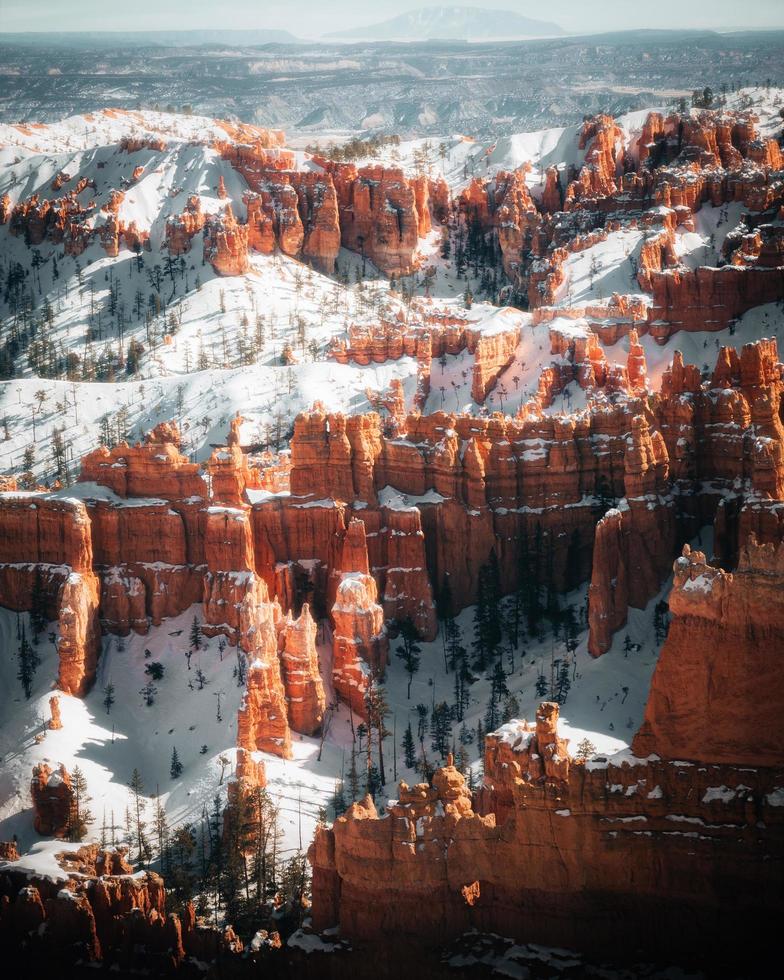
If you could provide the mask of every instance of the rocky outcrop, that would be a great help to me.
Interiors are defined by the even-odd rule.
[[[100,647],[99,606],[99,583],[95,574],[71,572],[61,589],[59,600],[59,638],[57,646],[59,660],[58,687],[66,693],[81,697],[91,688],[95,678]]]
[[[493,231],[497,237],[502,256],[504,271],[512,281],[517,281],[522,269],[523,253],[530,250],[541,223],[539,214],[527,188],[525,167],[511,172],[500,171],[491,179],[473,178],[469,185],[461,194],[457,202],[458,209],[467,225],[477,227],[484,231]]]
[[[334,338],[329,355],[340,363],[354,362],[360,364],[381,363],[407,356],[417,358],[422,368],[426,389],[417,393],[426,397],[429,389],[431,358],[458,354],[465,350],[474,356],[471,394],[474,401],[482,405],[503,371],[511,362],[520,340],[521,319],[518,312],[510,308],[503,308],[495,314],[493,324],[473,323],[467,319],[451,315],[447,318],[426,315],[413,327],[397,321],[383,321],[377,325],[350,325],[346,337]]]
[[[278,652],[278,627],[282,614],[279,605],[270,602],[265,582],[251,574],[239,608],[240,646],[248,658],[246,688],[238,715],[237,730],[237,746],[249,752],[266,751],[283,758],[291,758],[291,739],[286,698]]]
[[[732,321],[755,306],[776,301],[784,294],[784,267],[774,268],[755,266],[743,268],[732,264],[720,268],[702,267],[692,270],[681,268],[659,272],[652,272],[650,276],[653,299],[649,315],[650,332],[662,344],[676,331],[714,331],[726,329]]]
[[[417,195],[414,184],[405,177],[402,170],[375,165],[358,168],[353,164],[339,163],[318,159],[332,178],[337,196],[342,245],[367,257],[387,276],[408,276],[416,269],[415,257],[421,225],[425,223],[417,211]]]
[[[377,601],[377,587],[374,578],[370,575],[364,522],[352,518],[348,525],[343,543],[335,600],[331,610],[333,625],[333,681],[336,693],[358,713],[365,716],[364,697],[373,677],[383,677],[388,658],[388,640],[384,623],[384,613]]]
[[[634,418],[630,443],[624,456],[624,497],[618,511],[610,511],[597,526],[589,600],[590,652],[596,656],[608,650],[613,634],[626,620],[626,605],[643,608],[662,582],[679,539],[716,516],[719,546],[733,564],[737,546],[726,541],[729,536],[737,542],[741,514],[745,533],[754,530],[766,541],[777,541],[779,522],[773,515],[776,501],[784,500],[784,428],[779,417],[782,394],[781,368],[774,341],[745,345],[740,354],[721,349],[712,378],[704,384],[696,367],[685,365],[678,351],[663,379],[661,391],[653,406],[659,430],[652,432],[643,418]],[[669,488],[677,488],[680,536]],[[731,509],[737,515],[730,526],[728,522]],[[752,503],[744,509],[746,495]]]
[[[632,743],[636,753],[656,752],[668,758],[688,759],[718,764],[739,763],[750,766],[784,766],[784,756],[780,736],[779,712],[784,696],[779,671],[768,669],[771,652],[784,649],[784,612],[780,595],[784,580],[784,545],[758,544],[754,535],[741,548],[738,566],[732,574],[708,564],[703,553],[686,548],[673,566],[674,579],[669,601],[672,622],[655,671],[642,727]]]
[[[567,189],[564,208],[569,210],[584,206],[589,201],[609,197],[617,191],[618,161],[619,148],[622,144],[623,134],[611,116],[600,115],[584,122],[579,141],[579,147],[586,150],[585,161],[576,180],[570,183]]]
[[[662,956],[690,960],[696,941],[710,939],[708,959],[723,966],[740,961],[735,945],[742,935],[753,934],[760,948],[769,948],[780,899],[774,856],[781,848],[784,826],[778,799],[784,771],[727,764],[700,766],[626,753],[584,762],[571,758],[565,741],[557,736],[558,705],[543,704],[534,726],[514,721],[487,738],[484,785],[472,802],[462,775],[449,763],[435,774],[431,786],[399,787],[399,799],[389,804],[389,818],[380,819],[370,799],[355,804],[329,828],[320,826],[308,856],[313,866],[313,921],[315,929],[338,928],[339,934],[357,941],[380,941],[390,928],[414,945],[439,943],[473,929],[551,945],[556,942],[599,954]],[[745,897],[727,910],[726,894]],[[631,927],[618,935],[618,916]],[[704,967],[707,947],[700,945],[698,956]]]
[[[289,724],[293,730],[308,735],[314,735],[320,731],[326,707],[326,699],[320,673],[316,641],[317,628],[306,602],[298,619],[288,618],[281,631],[283,647],[280,659],[288,707]]]
[[[219,275],[226,276],[241,276],[250,269],[248,257],[248,225],[238,224],[231,207],[228,203],[222,213],[208,216],[204,225],[204,255]]]
[[[179,215],[169,217],[166,222],[165,237],[166,246],[171,254],[176,256],[181,255],[190,251],[193,238],[204,228],[205,216],[201,209],[201,200],[197,195],[193,195],[188,200],[185,211]]]
[[[14,862],[19,860],[20,856],[18,850],[17,842],[15,840],[11,841],[0,841],[0,861]]]
[[[561,186],[559,173],[557,167],[551,166],[547,168],[545,175],[545,183],[540,202],[542,210],[546,212],[557,212],[562,210],[563,204],[563,191]]]
[[[269,172],[255,184],[255,190],[245,195],[244,201],[247,207],[248,241],[250,247],[263,254],[270,254],[277,248],[287,255],[307,261],[320,271],[329,274],[333,273],[341,241],[336,190],[330,176],[312,172]]]
[[[58,730],[63,728],[60,710],[60,698],[56,695],[52,695],[49,700],[50,712],[50,717],[47,726],[50,730]]]
[[[0,552],[0,599],[3,605],[21,611],[31,610],[34,595],[38,594],[43,599],[48,617],[59,621],[58,653],[59,657],[58,687],[67,693],[82,696],[94,681],[101,634],[98,626],[99,582],[93,571],[93,557],[90,522],[85,505],[81,501],[10,493],[0,499],[0,520],[3,530]]]
[[[139,971],[153,975],[165,975],[179,968],[188,956],[207,963],[240,955],[244,946],[230,927],[219,929],[197,919],[191,902],[180,913],[167,912],[163,878],[150,870],[132,874],[121,849],[102,851],[94,844],[57,855],[62,870],[56,879],[5,863],[0,891],[0,931],[5,939],[8,962],[15,964],[18,955],[27,965],[44,968],[54,963],[64,970],[90,968]]]
[[[43,836],[65,837],[68,833],[75,797],[69,774],[63,765],[53,769],[43,761],[34,767],[30,788],[34,814],[33,820],[36,831]]]

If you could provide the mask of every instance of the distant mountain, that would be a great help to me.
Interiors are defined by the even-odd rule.
[[[51,46],[71,48],[112,47],[137,47],[160,46],[168,47],[225,46],[247,47],[268,44],[288,44],[303,43],[289,31],[269,29],[229,30],[212,30],[143,31],[33,32],[0,34],[0,43],[37,46]]]
[[[529,18],[510,11],[458,6],[440,6],[413,10],[376,24],[333,32],[325,36],[330,38],[401,41],[434,39],[445,40],[467,40],[554,36],[564,34],[563,29],[555,23]]]

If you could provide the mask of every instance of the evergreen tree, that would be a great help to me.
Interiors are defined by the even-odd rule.
[[[431,724],[430,728],[432,740],[432,748],[443,760],[449,751],[451,739],[451,711],[447,702],[441,702],[434,706],[431,716]]]
[[[38,655],[27,639],[25,628],[23,625],[21,631],[21,637],[18,655],[19,666],[17,676],[22,685],[27,700],[31,698],[33,680],[37,668],[40,664],[40,659]]]
[[[130,831],[137,848],[137,860],[140,864],[144,862],[145,857],[149,850],[149,846],[146,835],[146,822],[144,818],[146,807],[146,801],[143,794],[144,788],[142,777],[138,769],[134,768],[129,785],[131,796],[130,819]]]
[[[373,762],[367,767],[366,778],[366,793],[373,797],[379,792],[382,786],[381,776],[378,768]]]
[[[584,761],[588,759],[596,753],[596,746],[588,738],[584,738],[578,743],[575,754],[575,758]]]
[[[146,665],[144,669],[146,674],[153,680],[162,680],[165,670],[164,666],[161,662],[153,661]]]
[[[157,694],[157,689],[151,679],[141,690],[140,693],[146,706],[152,706],[155,702],[155,698]]]
[[[190,647],[193,652],[201,649],[202,636],[201,632],[200,623],[198,617],[194,616],[190,631]]]
[[[71,775],[71,787],[74,795],[67,827],[67,836],[70,841],[80,841],[84,839],[90,824],[94,822],[94,818],[89,808],[91,798],[88,793],[86,779],[80,767],[76,766]]]
[[[183,766],[179,758],[176,747],[173,747],[171,756],[170,769],[170,775],[172,779],[179,778],[183,771]]]
[[[656,605],[654,609],[654,630],[657,644],[663,643],[667,636],[669,627],[668,616],[669,609],[668,605],[664,600],[660,600]]]
[[[384,720],[390,714],[384,690],[375,679],[369,686],[365,696],[365,704],[368,720],[368,736],[369,744],[372,740],[371,735],[372,728],[375,727],[377,734],[377,739],[379,763],[380,785],[384,785],[386,781],[383,753],[383,739],[390,734],[385,727]]]
[[[107,715],[110,714],[112,706],[115,702],[115,698],[114,694],[115,690],[114,685],[110,682],[105,686],[104,691],[103,705],[105,708]]]
[[[537,677],[535,685],[536,697],[543,698],[547,696],[548,688],[548,683],[546,677],[540,667],[540,672]]]
[[[37,564],[35,572],[31,596],[31,605],[29,618],[32,640],[34,645],[38,645],[38,636],[43,631],[47,623],[46,608],[46,594],[43,587],[41,569]]]
[[[416,762],[416,758],[415,745],[410,721],[409,720],[402,742],[402,747],[404,752],[405,764],[408,769],[413,769]]]
[[[421,648],[417,642],[418,637],[415,629],[410,620],[405,620],[401,623],[400,630],[401,643],[396,646],[396,655],[403,663],[405,671],[408,675],[407,697],[410,701],[410,693],[411,683],[414,675],[419,669]]]
[[[485,670],[489,660],[495,656],[502,637],[499,613],[500,591],[500,579],[497,558],[493,549],[488,562],[480,568],[477,601],[475,609],[474,632],[474,648],[476,652],[476,669]]]
[[[357,767],[355,746],[352,741],[349,773],[348,776],[349,790],[352,801],[356,800],[359,795],[359,777]]]
[[[279,891],[288,920],[288,927],[294,929],[299,928],[310,906],[310,880],[309,867],[305,853],[298,851],[295,855],[288,859],[281,870]]]
[[[169,862],[168,852],[169,846],[168,823],[165,811],[160,798],[160,794],[156,791],[153,827],[158,844],[158,854],[161,871],[168,872]]]
[[[569,674],[570,665],[568,660],[564,659],[560,663],[558,671],[556,691],[556,699],[560,705],[565,703],[571,686],[571,682]]]
[[[335,819],[345,812],[346,808],[346,804],[344,794],[344,788],[343,779],[336,781],[332,796],[331,803]]]
[[[444,655],[445,668],[448,673],[449,665],[447,658],[447,643],[449,631],[448,624],[452,617],[452,597],[448,573],[444,577],[443,584],[436,597],[436,611],[440,626],[440,632],[442,640],[442,647]]]
[[[501,717],[501,721],[505,724],[510,721],[518,717],[520,713],[520,708],[519,703],[514,695],[510,695],[505,701]]]

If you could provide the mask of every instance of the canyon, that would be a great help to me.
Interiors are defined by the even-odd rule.
[[[68,741],[117,679],[140,670],[143,704],[123,703],[96,743],[105,754],[134,711],[157,738],[166,728],[203,782],[180,783],[172,754],[170,798],[186,814],[194,788],[227,849],[260,799],[298,815],[285,852],[308,853],[313,879],[304,941],[396,958],[396,943],[426,973],[438,949],[473,931],[605,957],[741,969],[748,949],[769,950],[780,918],[784,820],[783,688],[776,658],[784,649],[784,374],[777,341],[784,291],[784,169],[779,118],[746,108],[648,111],[633,123],[601,112],[574,128],[569,158],[513,160],[462,137],[444,145],[440,169],[397,141],[355,161],[289,148],[281,130],[224,121],[169,121],[108,109],[89,120],[117,136],[93,171],[81,150],[45,177],[0,195],[0,233],[31,292],[52,277],[39,324],[27,324],[24,294],[7,318],[11,367],[22,361],[21,330],[62,360],[47,377],[61,430],[84,429],[86,451],[65,456],[52,480],[36,451],[49,391],[4,401],[6,442],[32,419],[32,455],[20,453],[0,485],[0,627],[21,661],[28,630],[44,666],[24,730],[25,807],[15,802],[10,817],[59,842],[42,873],[26,837],[0,844],[0,931],[9,947],[131,969],[188,969],[188,959],[282,967],[281,936],[268,930],[243,938],[230,921],[209,924],[191,899],[173,906],[167,875],[134,867],[125,848],[72,842],[81,758]],[[89,344],[120,348],[121,381],[78,381],[60,276],[78,298]],[[477,707],[488,665],[454,646],[480,648],[490,582],[506,696],[504,720]],[[186,675],[182,703],[208,684],[202,664],[220,656],[194,720],[156,709],[151,679]],[[562,663],[576,688],[607,671],[596,705],[538,692]],[[134,416],[133,424],[88,414],[76,391],[81,383]],[[370,782],[378,751],[378,791],[338,803],[358,755]],[[50,131],[19,126],[7,145],[42,154]],[[441,702],[451,715],[437,765],[426,756]],[[634,682],[625,731],[599,717]],[[136,301],[123,306],[114,282],[143,273]],[[537,704],[526,721],[516,700],[536,679]],[[303,840],[302,803],[315,811],[313,841]],[[90,311],[97,280],[114,310]],[[315,795],[317,779],[336,782],[331,802]],[[461,683],[474,716],[464,740]],[[377,717],[379,694],[393,699],[386,724]],[[240,346],[241,365],[231,374],[229,343]],[[190,735],[216,707],[214,728]],[[396,754],[408,723],[406,768]],[[154,176],[157,213],[145,212]],[[266,354],[248,358],[251,334]],[[206,810],[215,774],[215,817]]]

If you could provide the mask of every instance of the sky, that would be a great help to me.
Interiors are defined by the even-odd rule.
[[[287,3],[261,0],[132,0],[128,4],[103,0],[0,0],[0,31],[124,30],[221,29],[275,28],[288,30],[299,37],[312,38],[336,29],[374,23],[415,8],[437,5],[437,0],[377,0],[372,5],[363,0],[291,0]],[[554,21],[570,33],[664,27],[731,29],[784,27],[784,0],[658,0],[654,3],[632,3],[627,0],[561,0],[555,5],[518,0],[467,0],[461,5],[514,11],[524,15]]]

